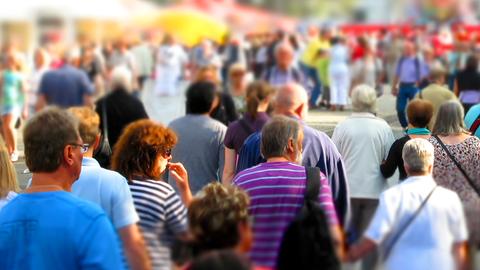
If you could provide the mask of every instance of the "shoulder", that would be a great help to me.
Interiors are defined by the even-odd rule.
[[[244,142],[244,146],[251,147],[249,146],[255,145],[259,143],[261,139],[261,133],[259,132],[255,132],[246,138]]]
[[[56,197],[63,201],[64,205],[71,209],[68,211],[73,214],[76,214],[81,217],[87,219],[93,219],[97,217],[105,214],[101,208],[97,205],[89,201],[78,198],[69,193],[64,194],[58,194]]]

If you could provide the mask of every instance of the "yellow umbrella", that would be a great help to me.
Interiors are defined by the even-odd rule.
[[[196,44],[203,38],[208,38],[221,43],[228,32],[228,27],[223,23],[203,13],[191,10],[172,10],[163,12],[155,21],[155,25],[167,33],[171,34],[178,38],[180,42],[184,43],[186,45],[191,46]]]

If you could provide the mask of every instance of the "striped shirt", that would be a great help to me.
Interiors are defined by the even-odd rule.
[[[245,170],[241,172],[234,178],[233,183],[244,190],[249,194],[251,201],[249,211],[254,220],[253,225],[254,240],[252,250],[250,255],[253,262],[259,266],[274,267],[276,263],[278,251],[284,233],[287,227],[294,219],[300,210],[304,202],[304,196],[306,185],[306,176],[305,167],[289,162],[272,162],[270,163],[262,163],[254,167]],[[319,194],[319,205],[325,212],[328,219],[328,223],[332,225],[337,225],[338,221],[333,202],[331,191],[325,176],[322,173],[320,179],[321,188]]]
[[[146,180],[142,181],[134,180],[130,184],[129,183],[136,210],[140,218],[139,224],[152,262],[153,269],[171,269],[170,248],[175,236],[179,234],[187,231],[187,211],[179,197],[174,190],[169,184],[162,181]]]

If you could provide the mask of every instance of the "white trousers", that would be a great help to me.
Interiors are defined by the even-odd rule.
[[[329,68],[330,91],[330,104],[335,105],[347,105],[348,90],[350,86],[350,76],[348,71],[348,67],[341,65],[334,65]]]

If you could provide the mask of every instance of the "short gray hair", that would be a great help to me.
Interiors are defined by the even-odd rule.
[[[300,124],[296,120],[283,116],[274,116],[262,129],[261,148],[261,152],[264,158],[267,159],[273,157],[280,157],[285,155],[289,140],[292,139],[296,142],[298,140],[300,132]]]
[[[434,159],[434,147],[429,141],[419,138],[408,140],[408,142],[404,145],[402,152],[402,157],[405,163],[408,167],[410,172],[415,173],[424,173],[428,172],[428,167],[433,165]]]
[[[365,112],[376,113],[376,105],[377,97],[376,92],[370,85],[362,84],[357,86],[353,89],[351,98],[352,100],[352,108],[354,112]]]
[[[118,66],[113,69],[112,73],[112,77],[111,81],[112,89],[121,88],[123,88],[128,91],[131,91],[132,85],[132,74],[129,69],[125,66]]]
[[[432,132],[433,134],[445,136],[462,134],[463,133],[470,134],[467,130],[463,119],[464,115],[464,110],[462,106],[459,102],[455,100],[451,100],[444,103],[440,106],[437,113],[435,123]]]

